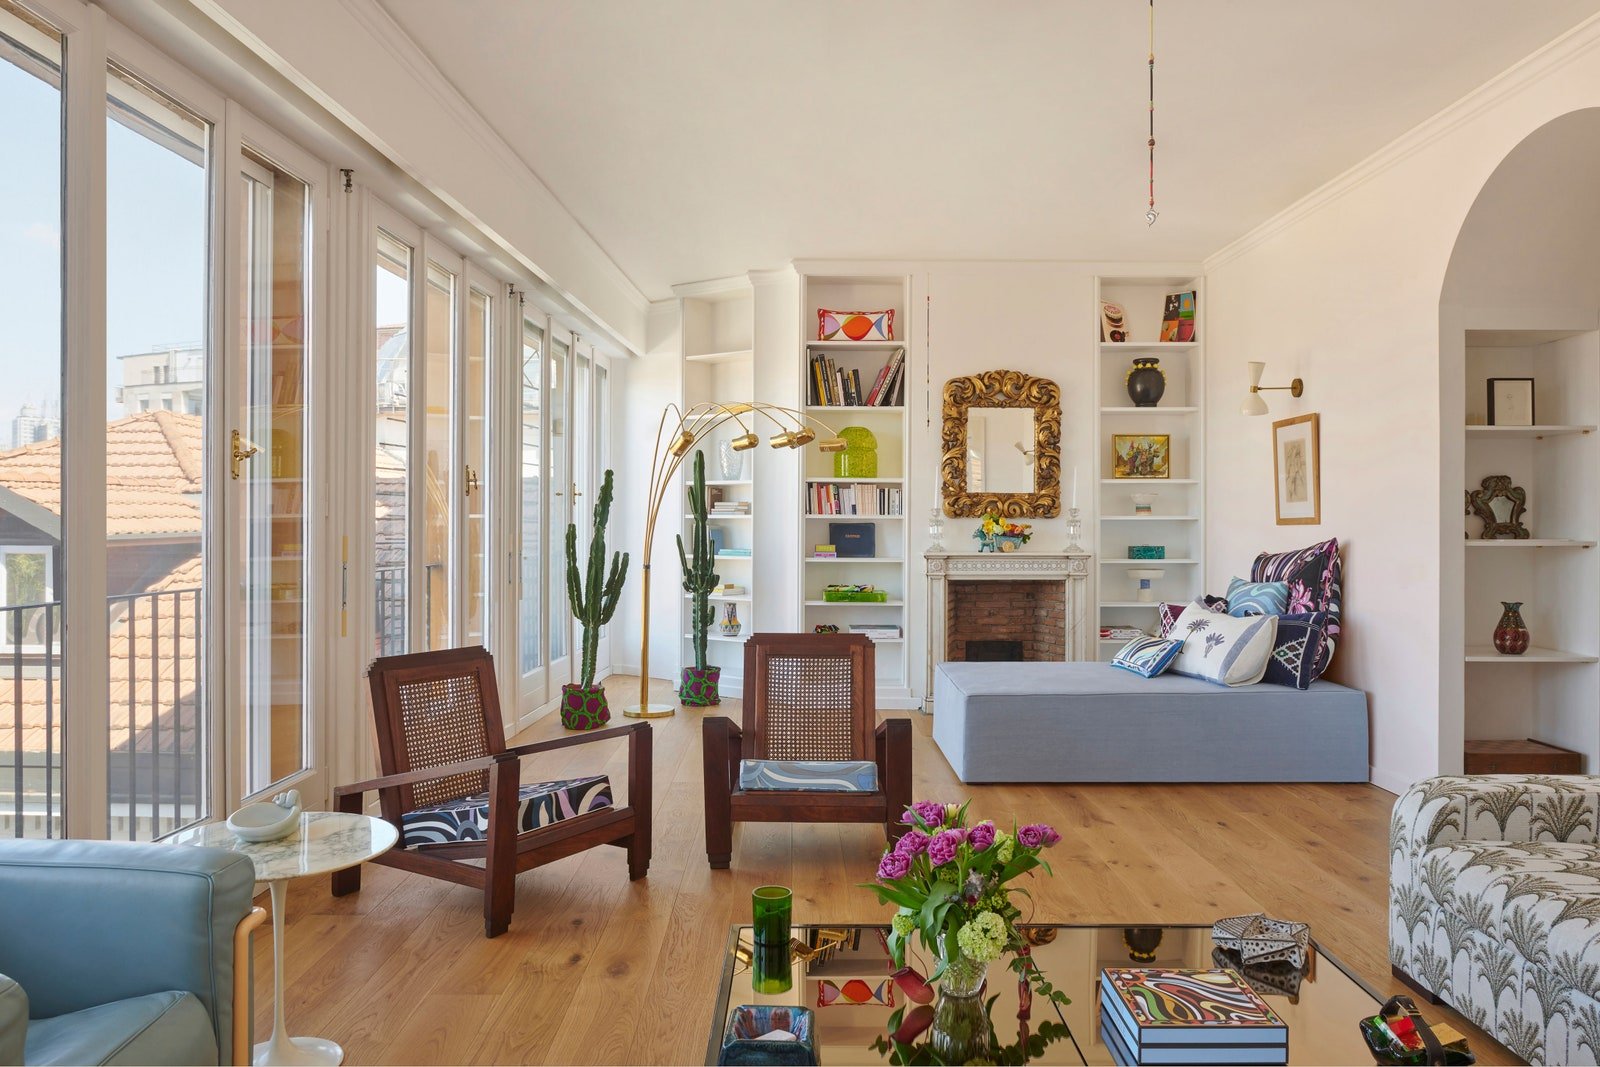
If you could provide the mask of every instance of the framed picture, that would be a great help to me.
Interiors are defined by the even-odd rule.
[[[1313,413],[1274,422],[1273,427],[1276,521],[1278,525],[1320,524],[1320,465],[1319,416]]]
[[[1536,424],[1534,398],[1534,378],[1489,378],[1487,382],[1488,426],[1531,426]]]
[[[1113,476],[1118,479],[1167,479],[1171,477],[1170,461],[1171,452],[1169,435],[1150,435],[1114,434],[1113,439]]]

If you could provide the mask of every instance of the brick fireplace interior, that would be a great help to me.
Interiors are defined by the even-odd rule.
[[[1061,581],[1019,580],[949,580],[946,601],[946,660],[966,661],[968,641],[1011,641],[1021,645],[1021,661],[1059,661],[1066,658],[1065,582]]]

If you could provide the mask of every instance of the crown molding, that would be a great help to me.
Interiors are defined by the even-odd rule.
[[[1600,41],[1600,15],[1594,15],[1401,135],[1340,174],[1208,256],[1201,263],[1206,274],[1239,257],[1333,203],[1492,108],[1519,93],[1590,52]]]

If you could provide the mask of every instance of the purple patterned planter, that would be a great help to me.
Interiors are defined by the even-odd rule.
[[[702,707],[720,704],[719,684],[721,668],[716,665],[702,670],[692,667],[682,667],[681,681],[678,693],[680,701],[685,707]]]
[[[560,709],[560,716],[563,727],[569,730],[592,730],[605,726],[610,720],[610,713],[603,685],[586,688],[578,684],[570,683],[563,685]]]

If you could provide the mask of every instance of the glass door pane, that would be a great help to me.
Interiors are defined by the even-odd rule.
[[[60,434],[63,390],[62,289],[62,36],[5,1],[0,0],[0,118],[6,160],[0,168],[0,260],[7,268],[0,291],[0,455],[0,837],[63,837],[63,714],[61,646],[63,472]]]
[[[550,421],[547,476],[551,487],[551,502],[548,528],[554,546],[564,546],[565,533],[572,514],[569,473],[568,403],[569,345],[563,340],[552,337],[548,362],[547,405]],[[559,547],[547,554],[550,596],[548,606],[549,653],[552,685],[566,680],[565,664],[571,618],[566,589],[566,572],[564,551]]]
[[[244,319],[241,366],[244,395],[232,474],[238,493],[241,545],[242,645],[234,659],[243,664],[245,796],[255,794],[308,766],[306,680],[306,497],[308,285],[310,186],[247,149],[242,172]]]
[[[110,746],[108,777],[110,836],[142,840],[166,834],[209,815],[209,719],[206,671],[205,529],[210,509],[205,481],[208,307],[208,124],[114,65],[108,73],[106,146],[108,395],[106,437]]]
[[[594,412],[593,448],[595,456],[592,490],[596,499],[606,471],[612,468],[610,442],[609,371],[598,355],[595,359],[593,372]],[[611,668],[610,625],[601,627],[597,653],[597,673],[603,673]],[[617,550],[617,527],[614,518],[608,533],[608,554]],[[618,509],[614,499],[613,504],[613,517]]]
[[[543,572],[542,562],[543,472],[543,410],[541,405],[544,362],[544,330],[534,322],[524,318],[522,329],[521,384],[520,389],[519,558],[518,625],[519,668],[523,679],[524,711],[529,700],[536,705],[544,702],[543,677],[533,678],[544,664],[542,604]],[[536,683],[538,692],[529,692]]]
[[[458,277],[435,263],[428,264],[423,310],[426,339],[424,362],[426,413],[421,476],[424,585],[423,649],[449,648],[451,641],[451,474],[455,467],[452,425],[453,374],[457,345],[455,307]]]
[[[413,248],[381,229],[376,234],[374,261],[374,323],[376,354],[376,453],[374,459],[375,499],[374,523],[375,655],[386,656],[407,652],[408,632],[409,497],[408,493],[410,340],[411,334]]]
[[[495,339],[493,298],[475,286],[469,289],[462,393],[464,466],[463,502],[465,510],[463,529],[462,645],[486,644],[488,576],[487,528],[488,374]]]

